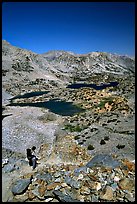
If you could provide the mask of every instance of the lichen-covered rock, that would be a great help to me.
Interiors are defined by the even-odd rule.
[[[11,188],[13,194],[15,195],[20,194],[25,192],[23,191],[26,191],[28,187],[31,182],[31,179],[20,179],[18,180],[13,184],[12,189]]]

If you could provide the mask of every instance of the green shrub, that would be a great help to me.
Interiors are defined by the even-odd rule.
[[[65,125],[65,129],[71,131],[72,131],[73,127],[72,125],[68,124],[69,125]]]
[[[113,98],[111,97],[107,97],[109,98],[105,98],[101,101],[100,102],[100,103],[96,106],[100,108],[104,108],[105,104],[108,102],[110,106],[113,102]]]
[[[93,145],[89,145],[87,149],[89,150],[93,150],[94,148],[94,146]]]
[[[98,105],[99,108],[104,108],[106,101],[101,101]]]
[[[82,130],[82,129],[78,124],[75,128],[74,126],[74,131],[79,132],[83,131]]]
[[[82,130],[82,128],[78,125],[74,126],[69,124],[67,125],[65,125],[65,129],[66,129],[72,132],[81,132]]]
[[[83,141],[82,141],[77,144],[81,145],[85,142]]]
[[[73,138],[76,140],[80,138],[80,137],[78,135]]]
[[[109,136],[105,136],[104,139],[104,140],[108,141],[109,140]]]

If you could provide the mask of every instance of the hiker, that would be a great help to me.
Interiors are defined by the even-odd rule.
[[[27,151],[27,158],[29,161],[29,165],[32,166],[33,169],[37,168],[36,167],[37,161],[36,163],[37,159],[35,155],[34,154],[34,150],[37,148],[33,146],[32,149],[29,149],[29,148],[25,151]]]

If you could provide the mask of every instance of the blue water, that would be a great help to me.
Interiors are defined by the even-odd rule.
[[[93,89],[97,90],[102,90],[108,87],[114,87],[118,85],[120,83],[116,82],[109,82],[111,83],[98,85],[94,84],[90,84],[80,83],[68,85],[67,88],[77,89],[85,87],[95,88]]]
[[[29,98],[35,96],[44,95],[42,94],[46,94],[50,91],[36,91],[38,92],[34,92],[26,93],[22,95],[18,95],[10,99],[11,101],[18,98],[20,99],[21,98]]]
[[[76,106],[77,105],[73,105],[72,102],[70,102],[60,101],[56,99],[53,99],[45,102],[29,103],[12,103],[6,106],[22,106],[20,107],[27,106],[38,107],[42,108],[46,108],[50,110],[52,112],[56,114],[58,114],[64,116],[72,116],[77,113],[83,112],[85,110],[81,108]]]

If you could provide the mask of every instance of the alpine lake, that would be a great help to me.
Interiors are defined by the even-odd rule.
[[[47,101],[37,102],[21,103],[23,102],[17,103],[12,100],[24,98],[29,98],[33,97],[38,96],[49,93],[49,91],[36,91],[32,92],[26,93],[22,95],[18,95],[10,99],[10,104],[7,105],[10,106],[18,106],[22,107],[25,106],[29,106],[43,108],[49,109],[52,112],[56,114],[58,114],[62,116],[72,116],[78,113],[85,111],[84,109],[73,104],[73,102],[69,102],[60,100],[59,98],[51,99]],[[78,89],[86,87],[88,87],[92,88],[96,90],[102,90],[108,87],[114,87],[118,85],[118,82],[112,82],[105,84],[101,83],[100,85],[93,84],[79,83],[75,83],[67,86],[66,88],[73,89]]]

